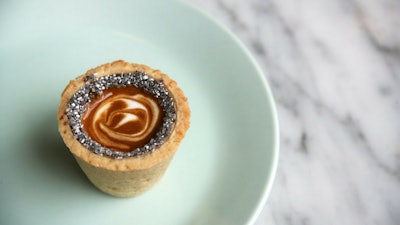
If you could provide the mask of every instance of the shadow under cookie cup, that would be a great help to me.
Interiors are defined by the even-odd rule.
[[[105,64],[90,70],[69,83],[62,94],[58,114],[58,123],[59,131],[65,143],[90,181],[100,190],[111,195],[121,197],[128,197],[135,196],[149,189],[161,179],[173,157],[178,147],[190,125],[190,110],[188,105],[188,101],[181,89],[177,86],[176,82],[160,71],[152,69],[144,65],[128,63],[120,60],[111,63]],[[75,93],[86,84],[86,77],[95,74],[97,78],[115,74],[130,73],[139,71],[144,73],[153,79],[162,81],[169,94],[173,99],[176,110],[176,118],[174,126],[165,141],[153,151],[137,156],[129,157],[125,157],[118,159],[101,154],[97,154],[87,148],[75,137],[70,125],[66,111],[70,100]]]

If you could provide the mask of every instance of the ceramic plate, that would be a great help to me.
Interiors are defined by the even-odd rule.
[[[269,89],[261,71],[242,44],[225,29],[187,3],[179,1],[70,1],[34,1],[1,1],[0,6],[0,78],[1,122],[0,139],[0,224],[105,224],[152,224],[156,225],[205,224],[249,224],[255,221],[257,215],[263,207],[272,184],[277,163],[278,147],[278,128],[274,105]],[[135,198],[114,198],[102,193],[91,185],[79,168],[58,134],[56,114],[61,93],[68,82],[88,69],[118,59],[145,64],[160,69],[175,79],[188,97],[192,113],[192,125],[162,181],[151,190]]]

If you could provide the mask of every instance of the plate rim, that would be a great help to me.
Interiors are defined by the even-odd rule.
[[[239,37],[230,29],[222,22],[213,16],[196,5],[192,2],[181,0],[177,0],[175,1],[180,2],[192,9],[196,11],[205,19],[209,22],[214,24],[223,32],[228,35],[250,61],[252,66],[254,67],[257,72],[257,76],[261,79],[263,88],[265,91],[265,98],[268,99],[268,105],[271,110],[272,123],[273,141],[272,146],[273,144],[272,156],[269,173],[264,174],[267,178],[264,182],[264,190],[259,200],[256,205],[256,208],[250,216],[246,224],[249,225],[254,224],[260,215],[268,199],[271,192],[276,175],[279,163],[280,141],[280,137],[279,120],[277,112],[276,103],[273,96],[269,83],[264,72],[254,56],[249,49]]]

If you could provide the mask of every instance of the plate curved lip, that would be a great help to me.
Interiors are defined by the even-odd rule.
[[[278,166],[279,156],[279,143],[280,138],[279,123],[276,106],[273,95],[266,77],[263,71],[255,58],[250,51],[242,41],[229,29],[223,24],[212,16],[202,10],[202,9],[190,2],[182,0],[177,0],[180,2],[191,8],[196,11],[200,14],[206,19],[210,22],[216,25],[222,31],[230,37],[234,42],[241,50],[250,61],[252,65],[257,71],[257,76],[261,79],[265,92],[265,98],[268,99],[268,104],[271,110],[272,124],[271,124],[274,137],[272,138],[273,142],[272,157],[268,172],[265,176],[270,179],[265,179],[264,184],[264,190],[259,200],[256,205],[256,208],[248,219],[246,224],[250,225],[255,223],[268,199],[270,193],[274,182]]]

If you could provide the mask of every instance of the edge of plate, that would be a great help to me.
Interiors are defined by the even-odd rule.
[[[270,179],[266,179],[264,183],[264,191],[262,195],[257,204],[256,208],[250,217],[247,221],[246,225],[254,224],[259,216],[265,205],[267,201],[273,185],[275,178],[276,172],[278,167],[279,155],[279,141],[280,139],[279,122],[277,114],[276,106],[273,95],[266,77],[263,71],[256,60],[247,47],[233,32],[222,23],[193,3],[186,0],[177,0],[190,8],[196,11],[218,27],[230,37],[239,47],[257,70],[257,74],[261,80],[265,90],[265,96],[270,103],[272,119],[273,119],[272,129],[274,134],[273,141],[274,141],[273,146],[272,158],[269,173],[265,175]]]

